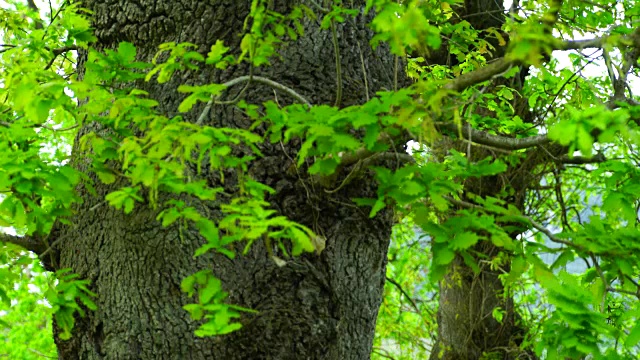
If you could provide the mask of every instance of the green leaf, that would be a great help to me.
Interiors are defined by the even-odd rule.
[[[455,252],[447,248],[442,248],[434,254],[434,262],[439,265],[447,265],[451,263],[454,259],[455,257]]]
[[[294,256],[298,256],[304,252],[314,252],[315,248],[312,243],[310,237],[306,233],[299,229],[294,226],[290,227],[292,235],[293,246],[292,253]]]
[[[577,136],[577,141],[578,149],[582,154],[586,156],[590,156],[592,152],[593,144],[593,139],[588,131],[584,127],[580,126],[576,128],[578,129]]]
[[[0,301],[1,301],[7,305],[9,305],[11,304],[11,300],[8,296],[5,290],[1,288],[0,289]]]
[[[100,180],[101,181],[105,184],[110,184],[116,181],[116,175],[111,172],[107,170],[96,170],[96,174]]]
[[[197,321],[201,320],[204,315],[204,311],[203,307],[199,304],[188,304],[183,306],[184,309],[189,313],[193,320]]]
[[[479,238],[475,233],[465,231],[465,232],[456,233],[453,239],[451,240],[450,245],[453,250],[463,250],[468,248],[474,245],[478,242]]]
[[[423,186],[420,184],[414,181],[407,181],[402,184],[402,186],[401,190],[405,193],[409,195],[415,195],[422,194],[425,190]]]
[[[203,304],[209,303],[213,298],[216,295],[221,291],[221,284],[220,280],[213,277],[209,277],[209,279],[206,285],[199,293],[200,299],[200,303]]]
[[[498,323],[502,324],[502,321],[506,312],[502,309],[499,307],[495,307],[492,311],[492,315],[498,322]]]
[[[480,273],[481,270],[478,265],[475,259],[466,251],[459,252],[462,257],[465,264],[471,268],[476,275]]]
[[[577,132],[577,126],[575,123],[571,123],[567,121],[563,121],[556,124],[549,129],[548,135],[550,139],[556,141],[562,145],[567,145],[571,144],[574,140]]]
[[[132,43],[126,42],[121,42],[119,45],[118,49],[118,53],[123,64],[127,64],[135,62],[136,53],[136,49],[134,45]]]
[[[130,214],[134,207],[134,201],[132,198],[128,197],[129,198],[124,199],[123,206],[125,214]]]
[[[209,242],[213,244],[219,244],[219,229],[215,226],[214,222],[208,219],[202,218],[195,223],[201,235]]]
[[[328,175],[334,173],[336,168],[339,164],[335,158],[327,158],[325,159],[320,159],[315,162],[308,170],[310,174],[317,174]]]
[[[157,216],[157,220],[162,219],[162,227],[166,227],[172,224],[182,216],[181,212],[176,208],[174,206],[170,208],[163,211]]]
[[[640,341],[640,323],[636,323],[635,325],[630,332],[625,341],[625,345],[629,348],[635,347]]]
[[[386,204],[384,200],[382,199],[378,199],[374,204],[369,215],[370,218],[373,218],[378,212],[386,207]]]
[[[191,297],[195,288],[196,277],[194,274],[183,279],[181,283],[181,291],[187,293],[189,297]]]

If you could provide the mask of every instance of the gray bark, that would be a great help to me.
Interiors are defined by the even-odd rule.
[[[375,196],[375,184],[365,179],[329,196],[321,189],[309,192],[308,180],[288,175],[287,170],[295,153],[294,146],[282,148],[279,144],[264,144],[261,149],[265,156],[253,165],[251,172],[256,179],[276,188],[278,193],[269,200],[281,213],[325,235],[328,245],[320,255],[308,254],[288,260],[287,266],[279,268],[268,257],[263,244],[256,244],[250,253],[232,260],[217,254],[193,259],[193,252],[204,242],[195,230],[187,230],[181,240],[176,227],[163,228],[155,219],[157,213],[145,205],[140,205],[128,216],[102,203],[105,195],[123,183],[106,186],[96,182],[97,197],[90,195],[83,184],[78,189],[84,200],[77,208],[70,227],[57,224],[59,266],[71,268],[82,277],[90,279],[97,296],[98,310],[78,319],[72,339],[67,341],[56,338],[60,359],[363,359],[369,358],[385,276],[386,255],[393,221],[391,210],[385,210],[370,220],[367,211],[353,207],[350,198]],[[242,29],[251,1],[215,1],[85,0],[82,5],[91,10],[98,50],[115,49],[121,41],[130,41],[137,47],[139,60],[149,61],[161,43],[171,41],[196,43],[203,54],[220,38],[237,53]],[[331,32],[319,30],[319,21],[307,21],[305,37],[285,46],[272,66],[259,69],[256,73],[291,87],[315,104],[334,104],[336,75]],[[362,15],[354,21],[338,26],[343,82],[343,106],[362,103],[367,99],[361,57],[364,63],[370,97],[381,88],[393,89],[394,59],[384,46],[373,51],[368,44],[371,34]],[[241,330],[225,336],[197,338],[193,333],[197,325],[181,307],[191,301],[180,290],[180,280],[196,271],[211,268],[222,281],[232,303],[255,309],[259,313],[243,316]],[[247,67],[236,67],[222,72],[208,67],[199,71],[177,73],[165,85],[154,82],[135,84],[160,102],[159,111],[168,116],[175,115],[182,96],[175,91],[179,84],[221,83],[248,73]],[[245,127],[250,123],[243,114],[231,107],[213,108],[209,124],[217,126]],[[257,103],[274,98],[273,89],[253,83],[246,94],[246,101]],[[73,150],[73,164],[83,170],[88,170],[87,156],[76,146]],[[219,217],[218,203],[199,203],[199,207],[208,209],[214,218]],[[275,11],[287,12],[290,1],[275,1]],[[225,186],[232,190],[235,181],[233,171],[225,174]],[[220,180],[217,174],[207,174],[208,180],[216,187]],[[79,74],[83,74],[86,57],[81,55],[78,64]],[[80,135],[100,128],[90,124],[80,131]],[[279,103],[285,104],[291,101],[283,94],[277,94]],[[186,117],[193,121],[197,118],[201,106]]]

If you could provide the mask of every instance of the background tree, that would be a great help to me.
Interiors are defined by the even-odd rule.
[[[82,123],[75,140],[70,165],[88,177],[74,190],[82,200],[70,207],[69,226],[55,222],[48,238],[54,249],[41,257],[52,270],[70,268],[82,278],[90,280],[98,309],[75,321],[74,334],[69,340],[59,318],[54,329],[60,358],[239,358],[363,358],[369,355],[384,280],[386,251],[393,221],[390,209],[371,219],[367,213],[350,204],[353,197],[373,197],[375,185],[351,184],[329,194],[292,168],[296,144],[259,143],[246,132],[220,132],[212,128],[247,129],[252,121],[236,103],[240,100],[258,104],[271,99],[284,106],[303,97],[313,104],[333,104],[344,107],[364,102],[382,87],[393,88],[404,82],[404,72],[384,46],[373,51],[368,43],[372,35],[365,15],[322,29],[309,8],[309,20],[293,2],[230,2],[178,4],[174,3],[86,2],[81,4],[91,15],[93,53],[80,49],[71,88],[80,100]],[[182,307],[192,301],[179,287],[186,276],[197,273],[207,292],[199,298],[202,303],[221,295],[218,282],[202,270],[212,270],[230,296],[227,301],[257,311],[244,317],[242,331],[227,336],[199,339],[194,333],[200,324],[190,320]],[[305,237],[304,229],[295,228],[283,219],[271,216],[260,202],[266,188],[241,179],[247,177],[278,189],[266,198],[278,212],[318,233],[316,254],[289,259],[285,266],[277,256],[293,251],[274,242],[291,230],[296,237]],[[232,250],[242,254],[245,244],[230,245],[222,255],[193,257],[196,250],[207,243],[197,232],[198,228],[214,247],[232,241],[234,236],[247,235],[241,220],[225,229],[228,238],[214,239],[224,212],[252,217],[251,230],[264,227],[257,237],[247,234],[250,241],[258,240],[270,230],[275,239],[254,244],[250,252],[230,260]],[[177,87],[187,84],[194,86],[235,81],[239,84],[216,96],[216,104],[202,104],[179,118],[169,119],[185,102]],[[174,69],[163,68],[157,81],[139,78],[134,71],[145,66],[133,61],[153,61],[160,45],[173,41],[190,45],[171,48],[167,64],[180,56],[186,68],[171,75]],[[188,64],[223,48],[229,52],[248,57],[249,61],[230,66],[195,67]],[[116,153],[127,140],[140,141],[151,133],[178,144],[148,139],[152,149],[130,149],[133,164],[121,164]],[[274,37],[283,28],[295,39],[304,32],[304,38],[269,53],[260,53],[281,42]],[[201,162],[176,170],[180,157],[200,150]],[[225,324],[235,311],[219,311],[212,320]],[[164,221],[155,221],[161,211],[157,204],[174,204],[173,213],[164,210]],[[191,217],[196,226],[179,221],[163,228],[179,216]],[[152,112],[150,100],[138,100],[142,94],[158,101]],[[215,334],[236,328],[200,329]],[[284,86],[295,88],[296,97],[282,90]],[[224,208],[225,196],[238,206]],[[191,177],[183,186],[174,176]],[[143,192],[134,186],[141,183],[151,187]],[[168,134],[179,119],[179,132]],[[214,201],[214,187],[224,192]],[[250,164],[247,157],[259,154],[260,158]],[[114,116],[103,122],[103,110]],[[247,81],[237,82],[238,75],[248,75]],[[151,205],[133,207],[133,200]],[[176,187],[200,185],[198,190]],[[278,80],[277,87],[262,78]],[[224,167],[212,164],[223,158]],[[111,104],[90,108],[103,101]],[[234,144],[238,140],[251,141],[247,144]],[[192,309],[195,318],[202,309]],[[209,216],[192,215],[196,210]],[[264,125],[255,132],[265,134]],[[156,129],[144,134],[144,127]],[[165,196],[167,189],[177,195]],[[257,66],[268,61],[270,66]]]
[[[395,291],[385,297],[374,354],[393,358],[397,349],[411,348],[407,356],[453,359],[580,358],[636,358],[640,336],[638,294],[636,147],[636,104],[628,84],[635,71],[640,45],[635,27],[636,2],[624,2],[613,9],[597,2],[515,2],[508,11],[495,1],[353,1],[141,2],[88,0],[44,7],[30,1],[3,12],[1,119],[2,153],[0,225],[12,227],[20,236],[5,235],[0,295],[8,309],[1,318],[11,329],[21,311],[11,299],[30,309],[28,295],[12,284],[21,278],[38,284],[54,317],[53,331],[59,359],[130,358],[369,358],[377,315],[385,282]],[[581,70],[601,58],[608,74],[587,78]],[[32,346],[8,348],[7,354],[34,354],[33,347],[46,346],[34,340]],[[570,51],[571,67],[559,68],[555,51]],[[14,245],[32,251],[54,276],[42,276],[33,256]],[[590,40],[571,40],[575,32],[600,32]],[[578,274],[566,271],[576,258],[586,264]],[[387,252],[393,224],[398,223],[391,252]],[[595,193],[602,206],[584,205]],[[407,314],[401,305],[405,300],[414,314]],[[398,320],[391,319],[391,308],[399,310]],[[12,342],[21,335],[3,332]],[[404,151],[409,140],[413,157]],[[412,235],[417,227],[424,238]]]

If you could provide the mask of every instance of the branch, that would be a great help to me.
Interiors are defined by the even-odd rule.
[[[448,81],[444,86],[445,89],[453,91],[459,92],[469,87],[491,79],[505,72],[515,66],[523,65],[519,59],[510,59],[507,57],[502,57],[487,65],[476,70],[461,75],[454,79]],[[587,48],[602,48],[608,39],[608,35],[603,37],[583,40],[574,40],[568,41],[560,40],[556,40],[552,50],[581,50]],[[622,38],[621,43],[630,43],[632,47],[640,48],[640,27],[634,33]]]
[[[302,103],[312,108],[312,104],[304,97],[298,93],[294,90],[284,85],[264,77],[256,76],[242,76],[231,80],[223,84],[228,88],[242,82],[250,81],[254,81],[281,91],[287,94]]]
[[[511,217],[521,221],[529,223],[532,227],[546,235],[552,242],[560,243],[571,247],[578,248],[578,246],[568,241],[559,238],[544,226],[534,220],[530,217],[525,215],[516,215]],[[455,199],[451,197],[447,196],[443,196],[443,198],[453,204],[464,208],[480,210],[493,213],[497,213],[494,211],[492,211],[482,206],[464,201]]]
[[[39,13],[39,9],[33,0],[27,0],[27,3],[29,8],[37,13]]]
[[[608,37],[602,37],[600,38],[588,39],[574,40],[564,41],[560,42],[556,49],[557,50],[583,50],[587,48],[601,48]]]
[[[313,105],[304,97],[292,89],[284,85],[269,79],[263,77],[251,75],[246,75],[231,80],[223,84],[227,89],[240,83],[247,82],[252,82],[254,81],[281,91],[292,97],[301,103],[306,104],[310,109]],[[196,121],[196,125],[202,125],[211,109],[211,108],[216,102],[220,95],[212,97],[207,103],[204,109]]]
[[[415,159],[407,153],[398,153],[390,152],[378,153],[372,152],[364,148],[362,148],[353,152],[344,154],[340,158],[340,167],[347,167],[355,164],[359,162],[370,158],[375,155],[376,156],[387,158],[392,158],[400,160],[401,162],[414,163]]]
[[[461,135],[467,139],[472,138],[474,143],[506,150],[519,150],[547,144],[551,142],[545,135],[517,139],[505,136],[493,135],[483,131],[473,129],[467,126],[458,127],[455,123],[435,124],[439,131],[445,129]],[[469,87],[498,76],[513,67],[520,64],[516,61],[510,61],[505,58],[500,58],[495,62],[477,70],[464,74],[444,85],[444,89],[459,92]],[[635,49],[626,54],[623,68],[614,84],[614,94],[606,105],[611,110],[618,108],[618,102],[624,102],[635,106],[639,105],[636,101],[624,96],[624,86],[626,86],[627,74],[640,55],[640,27],[634,33],[623,38],[622,43],[629,43]],[[573,41],[559,41],[555,49],[560,50],[582,49],[590,47],[602,48],[608,37]],[[561,162],[566,163],[582,164],[606,161],[600,157],[571,159],[564,157]],[[596,138],[600,135],[600,130],[595,128],[591,135]]]
[[[4,233],[0,233],[0,242],[3,243],[16,245],[25,249],[26,250],[31,251],[37,254],[40,254],[46,250],[45,244],[40,240],[30,236],[25,236],[21,237]]]
[[[355,164],[346,178],[342,181],[340,185],[334,189],[330,190],[325,190],[326,193],[331,194],[339,191],[354,180],[358,178],[361,173],[371,165],[380,160],[394,161],[405,163],[415,163],[415,159],[407,153],[387,152],[377,153],[373,153],[365,149],[360,149],[353,153],[348,154],[342,159],[346,158],[347,161],[342,160],[338,168],[334,173],[335,175],[347,166]],[[326,179],[331,178],[331,174],[329,177],[319,177],[316,182],[320,184],[327,184],[331,182]]]
[[[637,62],[640,55],[640,27],[631,34],[627,40],[634,49],[626,52],[623,58],[622,66],[618,74],[618,79],[613,83],[614,87],[614,98],[617,99],[625,98],[625,90],[628,86],[627,81],[627,76],[631,69]]]
[[[69,51],[78,50],[78,47],[75,45],[69,45],[71,46],[60,47],[62,48],[57,48],[52,50],[53,56],[47,64],[44,69],[44,70],[48,70],[53,64],[53,63],[57,57],[58,56]]]
[[[388,350],[384,349],[381,347],[374,347],[372,350],[372,352],[378,355],[387,359],[394,360],[396,360],[397,359],[390,355]]]
[[[491,79],[496,76],[509,70],[511,67],[519,65],[519,61],[513,60],[508,60],[504,56],[491,63],[476,70],[461,75],[456,78],[449,81],[444,85],[444,88],[455,92],[459,92],[469,87]]]
[[[56,129],[56,128],[43,124],[25,124],[27,125],[22,127],[25,129],[30,128],[34,128],[43,129],[54,132],[62,132],[72,130],[78,128],[80,125],[80,123],[76,123],[76,124],[68,126],[68,127]],[[16,123],[12,123],[4,121],[0,121],[0,126],[7,128],[9,128]],[[20,116],[15,119],[18,120],[24,117]],[[86,114],[83,121],[86,120]]]
[[[597,272],[599,275],[603,284],[604,287],[605,285],[605,292],[603,292],[601,302],[601,312],[605,313],[605,305],[607,292],[609,292],[609,282],[607,281],[605,276],[599,264],[595,255],[591,252],[589,254],[593,262]]]
[[[309,1],[313,6],[314,7],[320,11],[325,14],[328,14],[330,11],[330,9],[325,8],[318,3],[317,1],[313,0],[309,0]]]
[[[496,60],[496,61],[474,71],[462,75],[444,85],[445,89],[458,92],[476,84],[492,79],[507,71],[513,67],[521,65],[520,59],[510,59],[507,57],[503,57]],[[548,11],[543,18],[543,23],[545,27],[545,35],[550,36],[553,28],[558,20],[558,15],[563,3],[563,0],[551,0]]]
[[[54,132],[62,132],[72,130],[77,128],[81,125],[77,123],[75,124],[65,128],[55,129],[55,128],[43,125],[35,126],[33,127],[37,127]]]
[[[0,44],[0,47],[3,47],[3,49],[0,49],[0,53],[3,53],[11,49],[18,47],[17,45],[9,44]]]
[[[522,138],[516,138],[505,136],[489,134],[488,132],[471,128],[465,123],[461,126],[451,123],[436,123],[435,126],[438,131],[446,130],[462,137],[460,140],[468,141],[468,139],[472,139],[472,143],[492,147],[501,150],[506,150],[510,151],[519,150],[550,144],[551,141],[546,134]],[[600,163],[607,160],[602,153],[597,154],[592,157],[585,157],[577,156],[575,157],[563,156],[556,158],[559,154],[555,155],[548,153],[555,159],[564,164],[579,164]],[[635,106],[640,105],[636,100],[628,98],[619,99],[614,96],[606,103],[606,107],[610,110],[614,110],[620,107],[620,102]],[[596,140],[603,131],[595,127],[590,134]],[[633,119],[636,124],[640,125],[640,119]],[[566,150],[566,147],[561,148]]]
[[[461,135],[467,139],[471,139],[475,143],[504,150],[519,150],[547,144],[551,142],[545,134],[526,138],[513,138],[505,136],[493,135],[486,132],[474,129],[464,125],[460,127],[452,123],[445,124],[435,124],[438,130],[448,130]],[[444,85],[444,89],[456,92],[460,92],[465,89],[472,86],[499,76],[511,68],[523,64],[518,60],[509,60],[508,57],[503,57],[488,65],[450,80]],[[626,98],[620,89],[626,82],[627,73],[640,55],[640,27],[634,33],[623,38],[621,43],[628,43],[636,49],[625,56],[625,63],[618,80],[615,82],[617,88],[613,96],[607,104],[608,108],[612,110],[618,107],[617,102],[621,101],[636,105],[636,101]],[[602,48],[609,37],[604,37],[586,40],[556,41],[555,50],[575,50],[593,47]],[[588,163],[586,159],[566,159],[561,162],[568,163]],[[600,131],[595,129],[591,136],[597,137]],[[593,158],[588,162],[603,162],[598,158]],[[551,12],[557,17],[557,5]]]
[[[598,153],[592,157],[587,157],[579,156],[569,157],[567,154],[559,158],[558,159],[560,163],[565,164],[581,165],[586,164],[601,163],[607,161],[607,159],[603,153]]]
[[[386,281],[387,281],[395,286],[407,299],[411,304],[413,308],[416,312],[417,314],[421,314],[421,312],[413,299],[403,288],[400,284],[393,279],[389,277],[386,277]]]
[[[461,75],[456,78],[449,81],[443,87],[448,90],[459,92],[469,87],[491,79],[505,72],[515,66],[522,65],[520,60],[514,59],[509,59],[506,57],[502,57],[487,65],[478,69]],[[575,50],[593,47],[601,48],[607,37],[593,39],[572,41],[559,41],[554,50]]]
[[[460,127],[452,123],[448,123],[444,124],[436,124],[436,128],[440,130],[447,130],[461,135],[466,139],[471,138],[474,143],[493,147],[505,150],[519,150],[547,144],[550,142],[547,135],[541,135],[524,138],[515,138],[490,134],[484,131],[477,130],[464,125]]]

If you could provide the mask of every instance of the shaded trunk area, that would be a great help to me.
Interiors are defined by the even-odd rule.
[[[450,267],[448,273],[440,283],[438,318],[438,334],[430,359],[460,360],[465,359],[507,359],[532,358],[532,351],[519,349],[526,332],[522,325],[511,295],[506,290],[499,276],[510,270],[509,252],[484,240],[471,249],[475,254],[474,259],[480,270],[477,274],[458,255]],[[471,195],[501,198],[522,211],[528,187],[537,183],[540,178],[535,171],[541,161],[524,156],[519,163],[509,165],[505,172],[496,176],[466,179],[463,184],[464,190],[461,198],[468,203],[474,203]],[[500,32],[506,15],[502,2],[490,0],[466,0],[464,5],[456,8],[457,17],[452,18],[453,22],[468,21],[475,30],[482,30],[492,28]],[[446,139],[439,142],[433,149],[437,154],[446,154],[452,149],[466,154],[471,162],[479,161],[489,156],[495,159],[504,158],[504,154],[472,143],[464,139],[452,140]],[[526,68],[511,79],[496,78],[483,91],[489,94],[502,85],[521,91],[528,72]],[[448,50],[446,42],[440,51],[424,58],[428,64],[456,65],[458,61]],[[514,112],[526,122],[531,121],[527,101],[516,93],[513,102]],[[486,40],[495,48],[487,60],[499,58],[505,55],[506,46],[500,46],[498,39],[489,35]],[[474,103],[472,112],[462,116],[475,114],[494,118],[495,112]],[[492,267],[490,262],[498,257],[504,259],[499,268]],[[493,310],[499,310],[503,315],[501,321],[496,320]],[[514,242],[521,231],[516,230],[509,233]],[[455,216],[456,208],[448,216]],[[508,39],[508,34],[502,33],[503,38]],[[501,224],[507,226],[514,224]]]
[[[288,171],[295,156],[296,147],[265,143],[260,149],[265,156],[251,164],[250,175],[278,191],[269,200],[279,212],[325,236],[327,240],[326,248],[320,255],[308,254],[288,260],[286,266],[278,267],[268,256],[263,243],[256,243],[248,254],[231,260],[221,255],[192,256],[204,241],[194,229],[179,229],[177,225],[164,228],[155,219],[158,212],[141,203],[128,216],[104,203],[104,196],[124,184],[103,185],[92,175],[98,196],[92,196],[84,185],[78,188],[85,202],[78,206],[70,227],[57,224],[54,233],[58,239],[59,264],[92,281],[92,290],[97,293],[98,310],[77,321],[72,339],[65,341],[55,337],[61,359],[369,359],[385,277],[386,256],[393,219],[392,210],[384,210],[371,220],[367,212],[352,205],[352,198],[376,197],[375,182],[367,181],[349,185],[331,195],[313,187],[307,175],[290,175]],[[92,11],[98,50],[115,49],[121,41],[131,42],[138,48],[138,60],[150,61],[161,42],[193,42],[204,55],[219,38],[238,55],[243,24],[251,5],[251,1],[167,1],[85,0],[82,5]],[[314,104],[333,104],[337,101],[335,55],[331,31],[320,29],[319,21],[307,20],[304,37],[282,47],[272,66],[256,69],[254,74],[270,78],[294,89]],[[372,34],[367,25],[369,19],[362,16],[336,27],[340,57],[343,106],[362,103],[380,89],[394,89],[394,76],[404,82],[404,73],[395,74],[395,60],[384,46],[372,50],[368,44]],[[242,330],[224,336],[197,338],[193,332],[199,324],[191,320],[182,306],[193,301],[180,291],[180,280],[202,269],[211,269],[222,281],[230,302],[259,311],[242,317]],[[159,111],[169,117],[175,115],[183,95],[176,93],[177,85],[221,83],[250,72],[246,65],[222,71],[208,67],[198,71],[176,73],[168,83],[160,84],[154,81],[135,84],[160,102]],[[209,126],[248,127],[252,122],[234,106],[215,106],[211,112]],[[256,103],[275,99],[283,105],[291,102],[285,94],[274,94],[273,89],[252,83],[243,96],[247,102]],[[88,170],[88,156],[76,144],[73,150],[73,165],[83,170]],[[219,203],[207,203],[186,199],[211,214],[212,219],[221,218]],[[288,1],[273,1],[273,10],[286,14],[292,4]],[[232,190],[237,176],[231,171],[225,174],[224,186]],[[213,187],[221,183],[220,173],[205,175]],[[79,134],[102,130],[97,124],[87,124]],[[194,122],[203,108],[202,104],[185,117]],[[77,72],[84,74],[87,57],[81,54]],[[241,89],[229,89],[228,98],[233,98]],[[239,244],[236,250],[240,253],[244,244]]]

